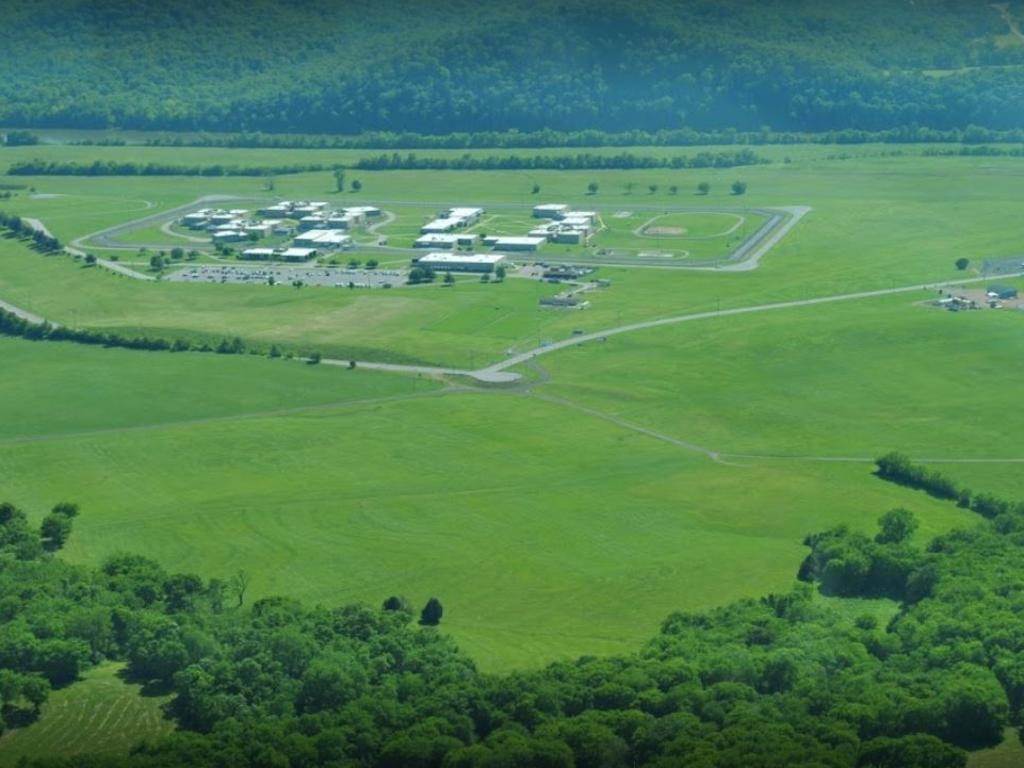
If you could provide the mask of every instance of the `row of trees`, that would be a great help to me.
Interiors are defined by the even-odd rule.
[[[238,166],[217,164],[209,165],[190,165],[155,163],[141,163],[130,161],[107,161],[97,160],[91,163],[81,163],[74,161],[58,161],[35,159],[11,163],[7,171],[8,176],[193,176],[214,177],[235,176],[258,177],[321,171],[329,167],[322,164],[293,164],[274,166]]]
[[[248,148],[425,149],[600,147],[747,145],[753,146],[806,144],[923,143],[975,144],[986,143],[1024,143],[1024,129],[995,130],[978,126],[942,130],[916,125],[880,131],[848,129],[809,133],[793,131],[740,131],[733,129],[700,132],[690,128],[666,129],[652,131],[634,130],[615,133],[594,129],[574,131],[543,130],[524,132],[514,130],[504,131],[457,132],[437,135],[426,135],[422,133],[369,131],[359,135],[243,133],[160,134],[145,138],[143,142],[146,146]],[[126,144],[124,140],[105,138],[72,142],[83,145]]]
[[[63,247],[58,239],[35,227],[27,221],[16,215],[0,212],[0,229],[4,230],[13,237],[29,239],[36,250],[45,253],[52,253],[60,251]]]
[[[57,326],[47,322],[35,323],[0,307],[0,334],[36,341],[63,341],[91,345],[149,351],[194,352],[213,352],[221,354],[243,354],[248,350],[240,337],[225,338],[215,345],[205,342],[195,342],[188,339],[178,338],[172,341],[161,337],[129,337],[113,333]]]
[[[403,155],[398,153],[382,154],[373,158],[363,158],[356,162],[355,167],[364,170],[568,170],[589,169],[726,168],[770,163],[749,148],[734,151],[700,152],[693,156],[654,156],[623,152],[612,155],[580,153],[574,155],[498,156],[475,156],[467,154],[457,157],[424,157],[411,153]]]

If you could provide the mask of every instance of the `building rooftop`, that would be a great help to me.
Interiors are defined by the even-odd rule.
[[[470,254],[436,253],[431,252],[418,259],[419,262],[429,261],[437,263],[460,264],[498,264],[506,258],[501,254],[490,253],[484,254]]]

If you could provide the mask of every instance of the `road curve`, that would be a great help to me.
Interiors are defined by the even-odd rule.
[[[623,325],[595,332],[575,336],[511,356],[480,371],[494,373],[503,371],[552,352],[586,343],[605,339],[615,335],[693,321],[736,315],[793,308],[845,301],[924,291],[943,287],[989,281],[988,276],[913,285],[796,300],[720,310],[694,313]],[[1008,278],[1024,276],[1024,271],[1002,276]]]

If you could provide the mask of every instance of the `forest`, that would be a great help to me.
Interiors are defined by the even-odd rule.
[[[810,535],[799,587],[705,612],[670,614],[659,634],[632,656],[576,659],[533,671],[500,676],[481,674],[443,633],[443,594],[420,609],[397,595],[381,595],[381,606],[310,607],[284,596],[247,601],[247,573],[218,578],[167,572],[152,560],[118,553],[95,567],[70,565],[59,554],[81,509],[60,501],[37,527],[11,502],[0,505],[0,686],[4,717],[21,722],[37,713],[52,688],[71,684],[81,671],[108,658],[125,660],[131,678],[173,691],[169,710],[180,730],[121,757],[31,761],[34,766],[154,767],[192,765],[427,767],[546,766],[551,768],[716,767],[956,768],[966,765],[966,750],[998,743],[1007,724],[1019,724],[1024,693],[1024,504],[985,497],[989,504],[973,526],[925,542],[914,538],[918,523],[914,513],[901,508],[881,514],[874,536],[842,527]],[[956,485],[893,454],[879,460],[877,480],[946,491]],[[818,594],[892,598],[899,608],[886,624],[868,610],[852,618],[831,608]]]
[[[1024,41],[1012,34],[1000,10],[977,0],[866,1],[824,4],[803,0],[649,0],[540,0],[512,5],[494,0],[394,0],[335,3],[226,0],[216,4],[119,0],[8,0],[0,38],[5,55],[0,88],[0,124],[9,126],[357,134],[367,131],[440,135],[517,131],[541,132],[784,131],[1004,130],[1019,129],[1024,112]],[[1014,2],[1008,12],[1022,18],[1021,3]]]

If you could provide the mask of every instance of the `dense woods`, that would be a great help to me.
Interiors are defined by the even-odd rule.
[[[881,0],[824,4],[803,0],[705,0],[630,2],[623,0],[538,0],[528,3],[396,0],[333,3],[224,0],[220,3],[107,0],[9,0],[0,34],[5,70],[0,82],[0,123],[10,126],[117,127],[146,129],[354,134],[366,131],[446,135],[482,131],[658,131],[662,129],[776,131],[967,129],[1019,129],[1024,115],[1024,47],[997,9],[977,0],[924,0],[904,4]],[[1020,17],[1019,2],[1009,8]]]
[[[125,659],[132,678],[170,686],[179,731],[121,758],[95,758],[89,766],[340,766],[465,768],[480,766],[615,768],[620,766],[958,768],[966,764],[966,750],[998,742],[1006,724],[1019,723],[1024,696],[1024,504],[1003,502],[997,515],[927,542],[915,539],[916,518],[906,509],[884,513],[873,536],[840,528],[808,537],[810,553],[799,575],[814,584],[705,612],[672,614],[656,637],[633,656],[577,659],[535,671],[502,676],[484,675],[432,624],[441,619],[440,602],[432,599],[419,615],[401,596],[382,597],[382,606],[307,607],[284,596],[247,601],[248,574],[171,574],[146,558],[120,553],[94,568],[69,565],[55,555],[47,534],[79,514],[75,505],[58,504],[37,530],[13,504],[0,505],[0,662],[5,712],[12,716],[36,711],[52,686],[65,685],[87,667],[104,659]],[[889,597],[901,602],[891,621],[879,621],[877,611],[837,613],[815,593]],[[34,765],[71,765],[40,759]]]

